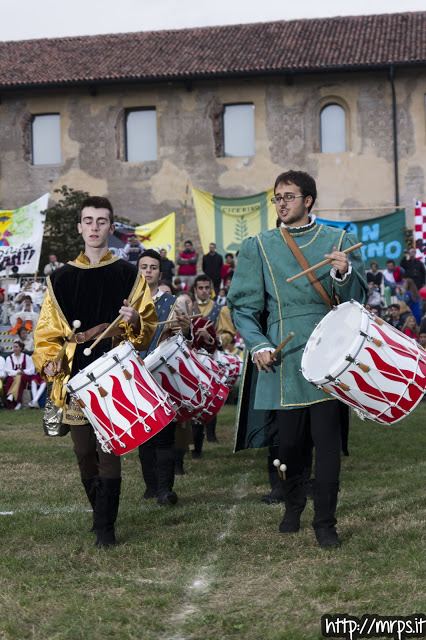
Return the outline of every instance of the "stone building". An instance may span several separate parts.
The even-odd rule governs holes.
[[[300,20],[179,30],[22,41],[0,43],[0,208],[16,208],[62,185],[110,197],[117,213],[138,223],[153,220],[175,210],[180,220],[187,179],[195,187],[224,196],[250,195],[271,187],[278,172],[291,168],[308,170],[317,180],[319,191],[318,207],[324,217],[339,217],[339,210],[352,207],[351,218],[370,215],[356,210],[370,208],[372,217],[395,205],[406,206],[411,217],[414,198],[425,199],[426,141],[426,12]],[[195,217],[190,203],[185,234],[198,242]]]

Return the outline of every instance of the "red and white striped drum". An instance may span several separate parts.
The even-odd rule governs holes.
[[[168,395],[156,382],[130,342],[125,342],[97,359],[68,381],[66,386],[71,395],[75,398],[89,421],[92,425],[104,451],[122,455],[144,443],[160,431],[175,418],[175,411]]]
[[[305,378],[314,385],[354,408],[360,416],[382,424],[393,424],[402,419],[414,409],[423,397],[426,389],[426,352],[418,343],[368,311],[354,300],[342,304],[330,311],[316,327],[306,344],[302,358],[301,369]]]
[[[215,360],[224,371],[224,376],[226,376],[225,383],[230,388],[237,384],[241,375],[243,366],[243,361],[237,356],[231,353],[222,351],[216,351],[214,355]]]
[[[163,342],[150,354],[145,359],[145,364],[159,384],[167,391],[175,405],[177,422],[181,423],[193,418],[202,422],[211,420],[224,403],[228,395],[228,389],[217,380],[213,372],[203,365],[194,352],[187,345],[183,336],[179,334],[169,338]]]

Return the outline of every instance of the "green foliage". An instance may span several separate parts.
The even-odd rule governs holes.
[[[84,199],[90,196],[88,192],[74,189],[65,185],[60,188],[54,190],[54,193],[60,193],[61,197],[58,202],[44,211],[46,215],[46,220],[40,260],[40,270],[48,263],[48,255],[55,254],[60,262],[64,263],[75,258],[84,247],[83,241],[77,230],[77,226],[81,209],[81,205]],[[131,224],[127,218],[114,216],[116,221],[126,224]]]

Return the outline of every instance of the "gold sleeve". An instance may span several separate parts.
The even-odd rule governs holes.
[[[147,350],[150,345],[156,329],[158,321],[154,303],[152,299],[149,287],[143,275],[139,273],[128,299],[130,303],[141,294],[143,295],[134,307],[138,311],[140,318],[140,330],[138,334],[135,334],[133,326],[121,320],[119,325],[124,331],[124,335],[120,337],[120,342],[124,339],[128,340],[132,343],[136,350],[140,351]]]
[[[55,359],[61,349],[66,336],[71,333],[71,329],[56,306],[52,298],[50,286],[48,286],[38,321],[34,333],[34,352],[32,356],[33,362],[37,370],[44,379],[48,381],[53,381],[53,386],[51,394],[51,398],[57,407],[65,405],[66,391],[64,385],[69,380],[76,344],[74,343],[69,343],[61,360],[62,366],[61,372],[54,377],[47,377],[44,372],[44,367]],[[49,278],[48,285],[50,285]]]
[[[217,334],[221,337],[223,349],[227,349],[230,345],[235,335],[235,328],[233,324],[229,310],[227,306],[223,306],[220,312],[217,324],[216,330]]]

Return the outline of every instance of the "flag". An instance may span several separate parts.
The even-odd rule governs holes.
[[[344,221],[340,220],[339,221],[317,218],[317,222],[332,226],[338,227],[356,235],[360,241],[364,243],[361,249],[364,262],[367,269],[369,268],[372,261],[377,262],[379,269],[385,269],[387,260],[394,260],[395,264],[399,264],[400,260],[404,257],[405,243],[405,210],[402,209],[387,215],[375,218],[352,222],[348,220]]]
[[[35,274],[38,267],[44,230],[45,215],[41,213],[47,209],[49,197],[48,192],[35,201],[16,210],[0,210],[0,273],[5,272],[7,267],[18,266],[18,274]]]
[[[140,241],[147,249],[150,248],[159,252],[162,249],[166,249],[168,259],[175,261],[175,212],[152,222],[139,225],[135,227],[135,233]]]
[[[419,201],[415,201],[415,207],[414,234],[416,249],[416,258],[421,260],[425,263],[426,253],[426,203]]]
[[[220,197],[192,187],[192,193],[199,232],[204,253],[208,253],[210,243],[215,242],[218,254],[234,253],[239,250],[244,239],[275,227],[277,217],[275,206],[270,202],[275,193],[272,188],[267,191],[250,196],[231,198]]]

